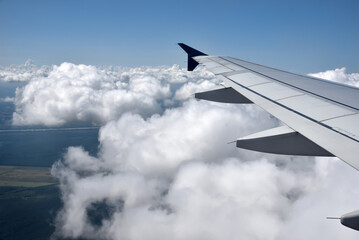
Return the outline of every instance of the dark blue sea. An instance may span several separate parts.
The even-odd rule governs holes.
[[[96,155],[98,144],[98,127],[82,125],[70,125],[59,127],[27,126],[26,127],[12,126],[11,121],[15,107],[12,102],[0,102],[0,165],[31,166],[51,167],[53,163],[61,158],[66,150],[68,146],[81,146],[93,155]],[[14,97],[16,88],[24,85],[24,83],[0,82],[0,98],[10,97]]]
[[[0,101],[0,165],[42,167],[46,167],[49,171],[53,163],[61,159],[68,146],[81,146],[93,155],[96,155],[98,146],[98,128],[91,126],[77,126],[71,125],[59,127],[28,126],[24,127],[16,127],[11,125],[11,120],[15,107],[13,103]],[[32,239],[41,240],[50,239],[55,230],[55,221],[57,213],[62,208],[61,193],[58,184],[48,185],[49,186],[31,187],[0,186],[0,239]],[[24,85],[24,83],[12,83],[0,82],[0,98],[10,97],[14,97],[16,88]],[[2,180],[6,180],[2,175]]]

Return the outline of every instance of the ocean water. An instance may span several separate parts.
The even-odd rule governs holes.
[[[51,167],[53,163],[61,159],[69,146],[81,146],[92,155],[96,155],[98,148],[98,128],[91,126],[75,126],[71,125],[53,128],[38,126],[15,127],[10,124],[15,107],[13,103],[0,101],[0,165],[26,166],[39,167]],[[57,184],[48,186],[28,188],[24,187],[0,187],[0,239],[33,239],[40,240],[50,239],[55,230],[55,219],[58,212],[62,208],[61,192]],[[11,97],[15,97],[15,89],[24,85],[24,83],[10,83],[0,82],[0,98]],[[99,217],[97,207],[92,211],[97,214],[88,215],[95,223]]]
[[[85,125],[79,126],[70,125],[59,127],[25,126],[27,127],[11,126],[11,119],[16,106],[11,102],[0,102],[0,165],[31,166],[51,167],[54,162],[61,159],[66,150],[70,146],[81,146],[92,155],[96,155],[98,146],[98,127],[88,126]],[[24,83],[10,83],[0,82],[0,98],[11,97],[15,97],[15,89],[24,85]]]

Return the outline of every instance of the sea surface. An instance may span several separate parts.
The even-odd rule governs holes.
[[[98,144],[98,127],[88,126],[70,125],[58,127],[28,126],[24,127],[16,126],[12,126],[11,122],[13,113],[15,109],[14,103],[10,102],[0,102],[0,165],[31,166],[51,167],[53,163],[61,158],[66,150],[68,146],[81,146],[93,155],[96,155]],[[15,89],[25,84],[21,83],[8,83],[0,82],[0,98],[11,97],[15,97]]]
[[[53,163],[62,159],[63,155],[69,146],[81,146],[92,155],[96,155],[99,143],[98,140],[98,127],[83,125],[70,125],[59,127],[27,126],[26,127],[12,126],[11,121],[15,107],[13,102],[8,102],[0,101],[0,166],[16,166],[39,167],[46,167],[49,171]],[[60,210],[62,205],[60,192],[57,184],[47,186],[35,187],[0,186],[0,239],[49,239],[55,230],[54,226],[56,214]],[[0,99],[7,97],[14,98],[16,88],[22,87],[26,83],[14,83],[0,82]]]

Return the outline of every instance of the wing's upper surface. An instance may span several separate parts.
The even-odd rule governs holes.
[[[219,57],[194,54],[191,58],[222,79],[226,86],[232,88],[245,98],[259,106],[283,122],[292,129],[330,153],[338,157],[353,167],[359,170],[359,88],[357,88],[321,79],[295,74],[230,57]]]

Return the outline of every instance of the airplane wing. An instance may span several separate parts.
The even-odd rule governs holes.
[[[264,131],[237,140],[237,147],[253,150],[281,154],[317,156],[336,156],[359,171],[359,88],[333,82],[317,78],[292,73],[230,57],[209,56],[182,43],[178,44],[188,53],[188,70],[192,71],[198,64],[204,65],[206,69],[212,72],[224,82],[225,88],[195,94],[196,98],[220,102],[237,103],[254,103],[283,122],[285,126]]]

